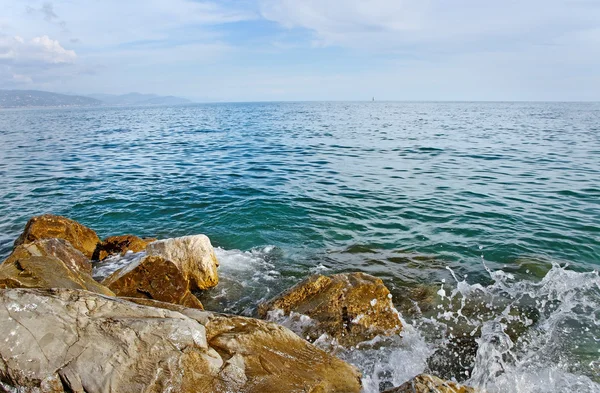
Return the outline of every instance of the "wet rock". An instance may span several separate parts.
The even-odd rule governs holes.
[[[48,214],[34,217],[29,220],[23,232],[15,242],[15,246],[32,243],[39,239],[47,239],[54,238],[63,239],[69,242],[76,249],[82,252],[88,259],[92,257],[95,249],[100,240],[94,231],[75,221],[65,217]]]
[[[149,238],[143,239],[133,235],[123,235],[121,236],[112,236],[105,239],[97,245],[97,247],[93,255],[92,259],[97,260],[103,260],[109,256],[118,254],[123,255],[129,251],[137,253],[145,250],[148,244],[157,240],[153,238]]]
[[[289,330],[281,326],[251,318],[212,314],[206,325],[208,344],[219,353],[226,362],[222,375],[226,380],[242,374],[237,384],[242,383],[244,375],[247,381],[239,391],[265,392],[345,392],[349,393],[361,391],[360,374],[356,368],[318,349]]]
[[[221,375],[225,379],[240,375],[236,382],[246,381],[241,389],[236,383],[234,391],[269,392],[360,392],[360,375],[354,367],[318,349],[289,330],[279,325],[251,318],[212,313],[147,299],[135,298],[130,300],[139,304],[166,309],[179,312],[197,321],[205,326],[209,345],[217,351],[226,362]]]
[[[218,282],[217,268],[219,264],[211,244],[209,238],[204,235],[195,235],[177,238],[161,240],[150,243],[146,249],[147,254],[151,256],[159,256],[174,263],[189,281],[191,290],[201,290],[210,288],[216,286]]]
[[[0,340],[0,387],[18,387],[23,392],[38,391],[104,393],[108,389],[113,392],[179,392],[183,393],[224,392],[312,392],[360,392],[359,374],[354,367],[319,350],[284,328],[264,321],[220,315],[146,299],[134,299],[154,306],[138,305],[122,299],[104,297],[87,292],[72,290],[0,290],[0,318],[4,321],[0,328],[0,333],[6,340]]]
[[[340,345],[349,346],[371,339],[378,335],[389,335],[398,334],[402,328],[402,324],[392,302],[390,293],[381,280],[373,276],[362,273],[349,273],[329,276],[315,275],[298,284],[266,303],[259,305],[258,312],[260,317],[265,318],[270,317],[276,319],[278,313],[288,316],[295,313],[310,317],[311,322],[303,324],[300,334],[304,337],[308,336],[313,341],[325,333],[337,340]]]
[[[447,342],[436,350],[427,360],[428,370],[442,378],[456,380],[460,382],[468,379],[472,372],[478,348],[477,339],[480,335],[473,336],[467,332],[462,332],[458,328],[454,331],[457,334],[447,338]]]
[[[22,259],[31,256],[50,256],[58,258],[68,266],[71,270],[79,272],[84,272],[88,274],[92,274],[92,265],[89,259],[78,250],[73,247],[69,242],[63,239],[40,239],[28,244],[23,244],[16,247],[11,254],[4,262],[11,263],[16,259]]]
[[[82,289],[110,296],[114,296],[113,292],[104,286],[98,283],[86,272],[80,270],[74,269],[63,261],[53,256],[32,256],[28,255],[24,252],[22,257],[17,255],[13,255],[7,260],[0,265],[0,288],[59,288]]]
[[[402,288],[401,294],[395,294],[394,298],[397,302],[397,308],[404,316],[409,315],[420,315],[429,313],[434,310],[436,304],[438,287],[427,285],[417,285],[413,287]]]
[[[189,282],[176,265],[172,262],[157,256],[147,256],[132,263],[116,271],[101,283],[112,290],[117,296],[124,297],[138,297],[152,299],[165,302],[179,304],[189,307],[203,309],[201,302],[189,291]]]
[[[434,376],[425,374],[421,374],[409,381],[399,387],[387,390],[383,393],[476,393],[475,389],[452,382],[443,380]]]

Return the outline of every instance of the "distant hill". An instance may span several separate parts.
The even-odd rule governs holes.
[[[32,90],[0,90],[0,108],[35,107],[60,107],[83,106],[96,106],[104,104],[99,100],[88,97],[72,95],[68,95]]]
[[[93,106],[109,105],[122,106],[139,106],[162,105],[178,105],[191,103],[190,100],[172,96],[162,96],[151,94],[132,93],[121,95],[98,94],[86,96],[73,95],[69,95],[33,90],[0,90],[0,108],[37,107],[70,107]]]
[[[89,95],[89,97],[99,100],[109,105],[137,106],[140,105],[178,105],[191,103],[191,101],[186,99],[172,96],[161,96],[153,94],[130,93],[128,94],[120,95],[98,94]]]

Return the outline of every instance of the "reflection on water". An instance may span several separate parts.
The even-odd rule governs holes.
[[[340,355],[362,366],[368,391],[397,384],[420,369],[500,392],[597,391],[598,359],[598,275],[590,272],[600,267],[600,161],[591,157],[600,157],[600,103],[371,103],[297,103],[211,104],[174,107],[65,109],[55,110],[1,110],[0,120],[0,257],[5,258],[29,217],[48,212],[65,215],[97,230],[101,237],[124,234],[164,238],[203,233],[211,238],[221,262],[221,285],[200,295],[209,309],[252,315],[258,302],[285,289],[310,274],[364,271],[384,279],[408,325],[402,340],[380,342]],[[105,275],[124,261],[114,259],[96,267],[97,276]]]

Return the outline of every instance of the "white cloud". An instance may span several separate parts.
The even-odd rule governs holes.
[[[116,73],[127,74],[130,68],[143,66],[145,70],[151,67],[170,64],[176,66],[181,62],[194,62],[204,63],[228,51],[229,46],[214,26],[256,18],[256,13],[243,2],[233,1],[163,0],[104,0],[100,1],[42,0],[29,0],[25,3],[11,0],[0,0],[0,64],[11,64],[12,69],[0,75],[0,87],[16,82],[13,74],[31,76],[37,84],[40,74],[46,73],[45,80],[52,81],[61,88],[67,81],[81,80],[80,76],[93,73],[102,73],[114,81]],[[20,43],[16,36],[39,38]],[[56,66],[76,63],[68,68]],[[101,82],[102,88],[106,88],[106,82]]]
[[[499,43],[492,40],[504,39],[503,45],[512,39],[514,45],[522,42],[550,40],[563,33],[575,29],[597,26],[600,19],[600,3],[586,0],[513,0],[497,1],[465,0],[450,1],[444,0],[370,0],[259,0],[261,12],[264,17],[289,28],[303,28],[313,32],[317,43],[327,45],[337,45],[362,48],[391,49],[413,45],[437,45],[442,50],[450,44],[454,51],[457,47],[473,46],[478,43],[494,46]]]
[[[288,28],[301,27],[313,30],[324,43],[351,43],[357,34],[376,35],[383,33],[398,33],[415,31],[421,28],[423,22],[422,18],[429,6],[429,1],[375,0],[369,2],[358,0],[307,0],[303,1],[289,0],[260,0],[261,14],[266,18],[279,23]]]
[[[0,87],[17,87],[23,84],[29,84],[46,79],[55,74],[57,69],[62,69],[67,65],[73,65],[77,59],[77,55],[75,51],[64,48],[59,41],[52,39],[45,35],[26,40],[19,36],[7,37],[9,36],[0,36],[0,64],[3,72],[0,72]]]
[[[51,3],[38,0],[29,0],[28,5],[12,0],[0,0],[0,26],[3,26],[6,33],[28,36],[37,36],[50,33],[65,42],[75,39],[90,49],[104,49],[108,47],[135,41],[176,39],[194,40],[203,36],[205,28],[215,25],[241,21],[257,17],[254,12],[243,7],[244,3],[225,1],[220,2],[188,0],[121,0],[83,1],[55,0]],[[192,28],[184,31],[187,26]],[[68,31],[63,27],[68,26]]]
[[[341,0],[114,0],[89,1],[55,0],[0,1],[0,88],[19,83],[46,90],[74,92],[116,92],[141,91],[202,97],[223,100],[282,99],[358,99],[374,95],[382,99],[505,99],[598,97],[600,82],[596,71],[600,64],[600,2],[596,0]],[[241,20],[249,23],[230,25]]]
[[[18,67],[20,66],[43,65],[72,64],[77,58],[75,51],[65,49],[57,40],[53,40],[45,35],[39,37],[35,37],[28,41],[19,36],[9,37],[0,37],[0,62]]]

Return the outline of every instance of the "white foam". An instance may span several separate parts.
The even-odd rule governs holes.
[[[279,249],[274,246],[268,246],[260,248],[256,248],[249,251],[231,250],[226,250],[222,248],[215,248],[215,253],[220,264],[218,272],[220,283],[217,287],[211,290],[208,301],[213,301],[210,309],[231,313],[236,313],[251,316],[259,303],[267,300],[291,285],[291,280],[283,276],[271,260],[277,258]]]
[[[600,281],[597,272],[579,273],[555,265],[541,281],[517,281],[513,275],[500,271],[489,271],[494,283],[489,286],[468,283],[455,277],[455,283],[445,283],[446,289],[440,296],[442,304],[435,317],[424,317],[410,322],[400,318],[404,327],[401,336],[379,337],[351,348],[341,348],[334,339],[326,335],[319,337],[314,344],[357,366],[363,373],[364,393],[374,393],[393,386],[398,386],[420,373],[429,372],[428,359],[437,351],[443,350],[452,340],[462,336],[472,337],[479,336],[471,376],[464,383],[488,392],[541,393],[560,393],[567,391],[586,393],[600,393],[600,385],[591,379],[600,369]],[[286,317],[280,309],[269,314],[269,319],[288,327],[302,337],[306,336],[306,328],[315,323],[309,317],[294,313]],[[590,361],[578,362],[576,351],[583,343],[596,344],[595,358]],[[518,339],[509,335],[512,324],[521,324],[523,332]],[[449,357],[449,365],[466,362],[466,359]],[[477,303],[485,313],[473,313],[470,307]],[[541,314],[535,317],[524,311],[532,308]],[[447,356],[462,356],[453,349]],[[465,374],[452,377],[464,380]]]
[[[352,348],[342,349],[334,339],[326,335],[319,337],[314,344],[357,366],[363,374],[364,393],[375,393],[382,389],[400,385],[419,373],[432,371],[428,368],[428,360],[435,353],[450,348],[453,355],[457,353],[449,344],[458,337],[470,337],[478,342],[471,366],[472,371],[464,383],[488,392],[541,393],[561,393],[565,391],[584,393],[600,393],[600,384],[592,379],[600,374],[600,278],[597,272],[579,273],[555,264],[543,279],[518,280],[514,275],[501,270],[493,271],[484,265],[493,283],[487,286],[467,283],[466,278],[460,279],[451,271],[455,282],[442,282],[438,292],[436,312],[408,321],[400,318],[404,327],[401,336],[376,338]],[[222,309],[210,309],[253,316],[256,305],[288,288],[300,278],[281,275],[276,247],[269,246],[248,251],[214,249],[220,264],[219,272],[220,284],[209,292],[208,299],[221,303]],[[285,317],[281,311],[269,312],[269,319],[286,326],[306,339],[306,329],[315,323],[309,317],[295,313]],[[112,257],[94,266],[94,278],[103,277],[145,255],[138,253]],[[448,365],[469,362],[465,359],[449,358]],[[313,273],[327,269],[322,265],[309,270]],[[511,330],[517,324],[522,331],[516,336]],[[452,376],[464,380],[465,374]]]
[[[286,316],[283,310],[279,309],[268,311],[266,320],[277,323],[288,328],[301,337],[307,338],[306,337],[307,328],[308,329],[316,325],[316,321],[315,321],[308,316],[300,313],[292,312]]]
[[[126,266],[129,269],[133,269],[146,255],[145,251],[137,253],[129,252],[122,256],[117,254],[117,255],[110,256],[102,261],[93,263],[93,278],[100,282],[117,270]]]
[[[488,271],[494,282],[491,286],[470,285],[464,280],[456,280],[456,286],[446,304],[447,309],[437,319],[461,323],[481,332],[471,378],[465,383],[489,392],[542,393],[554,393],[569,391],[600,393],[600,386],[587,376],[598,375],[597,363],[579,364],[578,347],[586,343],[592,344],[594,335],[600,334],[600,279],[598,272],[578,273],[555,264],[541,281],[516,280],[514,276],[501,271]],[[494,311],[486,315],[465,315],[466,305],[473,301],[488,301],[488,309]],[[510,326],[515,323],[523,325],[523,333],[515,339]],[[458,308],[450,307],[451,303],[460,304]],[[537,314],[535,322],[529,313]]]
[[[432,348],[412,325],[400,318],[404,328],[402,335],[389,337],[377,336],[372,340],[360,343],[355,347],[345,348],[339,345],[338,341],[327,334],[323,334],[311,343],[316,346],[358,367],[363,375],[363,393],[380,393],[380,384],[387,384],[387,387],[397,386],[414,376],[424,371],[426,367],[426,361],[432,352]],[[306,332],[318,322],[305,315],[293,312],[286,316],[283,310],[276,310],[268,311],[267,320],[285,326],[301,337],[308,339]],[[357,323],[365,315],[358,315],[352,322]]]
[[[428,357],[433,353],[433,347],[427,343],[419,331],[403,320],[404,328],[401,336],[384,337],[379,336],[368,342],[360,343],[357,347],[346,349],[339,349],[336,355],[361,369],[363,376],[362,380],[364,393],[379,393],[382,387],[388,388],[394,386],[398,386],[418,374],[426,370]]]

